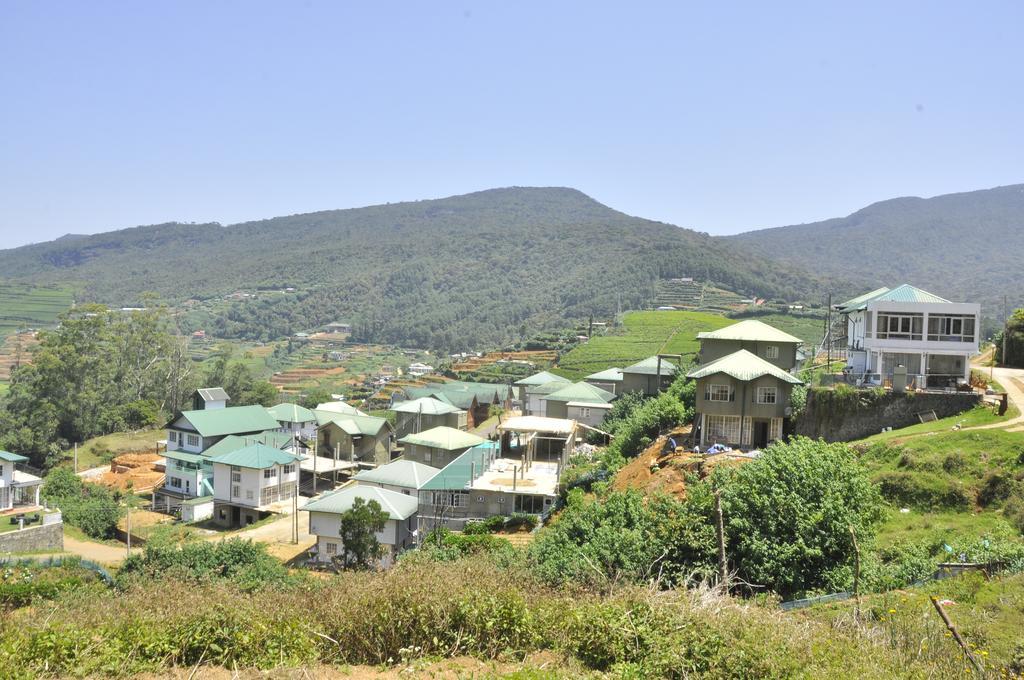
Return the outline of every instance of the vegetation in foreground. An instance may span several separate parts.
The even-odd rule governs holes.
[[[128,575],[116,589],[83,588],[35,594],[32,606],[8,608],[0,614],[0,668],[15,669],[12,678],[128,675],[204,665],[235,669],[357,664],[412,665],[455,656],[512,661],[543,650],[549,654],[549,671],[566,677],[606,673],[619,677],[962,677],[964,661],[946,637],[937,616],[909,616],[897,626],[884,612],[855,627],[849,614],[837,612],[783,614],[772,605],[737,601],[703,588],[662,591],[642,586],[620,585],[603,594],[571,587],[550,589],[523,565],[496,564],[485,554],[444,562],[410,560],[385,573],[353,572],[319,578],[303,576],[252,590],[240,586],[233,577],[201,576],[187,580]],[[984,659],[989,668],[1012,668],[1013,659],[994,652]],[[969,639],[978,644],[995,630],[981,619]],[[1007,580],[1007,589],[1020,593],[1020,583]],[[957,610],[958,618],[966,618],[967,608]]]

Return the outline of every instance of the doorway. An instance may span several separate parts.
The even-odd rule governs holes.
[[[240,508],[236,506],[233,506],[231,511],[232,513],[232,526],[240,526],[240,521],[241,517]]]
[[[762,448],[767,446],[769,435],[769,421],[754,421],[753,426],[753,444],[755,448]]]

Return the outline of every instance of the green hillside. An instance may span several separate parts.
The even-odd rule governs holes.
[[[564,328],[569,320],[612,315],[618,306],[637,309],[649,307],[661,279],[690,276],[739,294],[796,299],[817,294],[822,286],[808,275],[761,258],[738,254],[733,243],[674,226],[629,216],[602,205],[576,190],[560,188],[505,188],[449,198],[289,216],[223,227],[217,224],[166,224],[65,239],[0,252],[0,268],[11,277],[33,282],[63,281],[81,289],[83,300],[122,306],[136,305],[147,290],[176,305],[192,299],[191,307],[209,311],[202,327],[213,336],[267,341],[338,319],[355,324],[353,340],[455,350],[503,345],[547,328]],[[186,329],[193,314],[181,316]],[[225,301],[234,292],[249,294]]]
[[[71,306],[73,299],[71,291],[66,287],[47,285],[29,285],[17,283],[0,283],[0,339],[20,329],[47,327],[55,323],[58,315],[66,310]]]
[[[685,311],[644,311],[626,313],[623,317],[623,325],[610,331],[607,335],[596,337],[569,352],[561,359],[555,372],[572,379],[581,379],[587,375],[613,366],[624,367],[658,353],[694,355],[700,347],[695,337],[698,332],[712,330],[732,324],[736,321],[712,313]]]
[[[1002,319],[1003,295],[1009,298],[1008,311],[1024,305],[1024,271],[1019,258],[1024,249],[1024,184],[978,191],[945,195],[927,199],[907,197],[878,202],[846,217],[814,223],[759,230],[725,238],[729,242],[745,246],[753,254],[771,257],[827,275],[860,281],[864,292],[883,285],[894,286],[907,282],[955,301],[981,302],[986,319]]]

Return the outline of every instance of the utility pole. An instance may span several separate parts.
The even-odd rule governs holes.
[[[293,496],[293,544],[298,544],[298,509],[297,505],[298,491],[298,483]]]
[[[1007,349],[1007,331],[1008,325],[1007,302],[1007,296],[1005,294],[1003,300],[1003,313],[1004,327],[1002,336],[1002,352],[1001,350],[1002,364],[1007,366],[1007,357],[1006,353]]]
[[[76,441],[74,444],[74,470],[77,475],[78,469],[78,444]]]
[[[831,372],[831,344],[831,329],[832,295],[829,291],[826,314],[826,330],[825,339],[827,346],[827,365],[826,372],[830,374]]]
[[[131,504],[129,500],[127,503],[126,528],[126,556],[130,558],[131,544]]]
[[[724,524],[721,503],[721,498],[720,491],[715,490],[715,508],[716,530],[718,546],[719,560],[718,568],[719,572],[719,586],[728,592],[728,575],[725,546]]]

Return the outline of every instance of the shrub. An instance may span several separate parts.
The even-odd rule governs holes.
[[[687,421],[692,415],[692,411],[688,411],[678,399],[668,393],[664,393],[655,398],[647,400],[619,425],[614,438],[605,453],[605,464],[609,469],[616,470],[624,464],[626,459],[637,456],[663,431]]]
[[[191,543],[178,547],[168,542],[154,541],[147,544],[143,553],[130,556],[124,563],[119,573],[121,585],[127,585],[140,578],[164,578],[168,576],[188,581],[202,581],[212,579],[225,579],[233,581],[247,591],[284,584],[287,580],[287,569],[276,559],[268,553],[264,544],[238,538],[233,538],[213,543],[204,541]]]
[[[723,511],[727,528],[729,562],[746,582],[762,585],[784,596],[819,589],[837,589],[846,585],[853,550],[850,526],[855,529],[860,541],[869,542],[883,515],[881,498],[848,446],[798,438],[788,443],[776,443],[768,447],[759,458],[735,470],[718,474],[717,483],[721,484]]]
[[[1020,486],[1019,482],[1006,474],[999,472],[991,472],[985,479],[981,487],[977,493],[977,502],[979,506],[986,507],[1006,501]]]
[[[92,538],[110,538],[114,536],[118,520],[121,518],[120,495],[100,485],[85,483],[69,468],[55,468],[46,477],[41,493],[48,503],[61,509],[66,522],[79,528]]]
[[[972,496],[958,480],[949,476],[925,471],[892,471],[876,475],[874,481],[878,484],[883,497],[897,505],[922,509],[968,509],[973,501]]]

